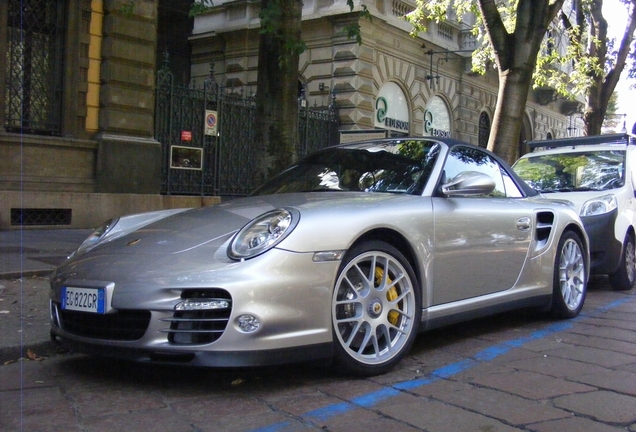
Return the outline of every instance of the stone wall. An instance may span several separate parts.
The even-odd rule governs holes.
[[[161,144],[154,139],[155,82],[159,0],[136,0],[131,12],[126,12],[129,0],[68,0],[68,28],[65,70],[64,124],[60,136],[48,136],[0,132],[0,229],[89,228],[97,226],[106,219],[124,214],[184,207],[197,207],[220,202],[219,197],[183,196],[161,196]],[[12,223],[12,214],[28,211],[32,214],[54,214],[59,210],[70,217],[61,225]],[[0,18],[6,19],[6,6],[0,6]],[[0,47],[6,47],[6,40],[0,36]],[[85,121],[89,107],[91,115],[89,124]]]
[[[153,194],[161,191],[161,145],[154,138],[154,98],[158,5],[158,0],[136,0],[132,13],[127,14],[122,11],[123,1],[109,0],[104,2],[102,54],[99,132],[96,136],[98,147],[96,167],[96,192]]]
[[[95,228],[107,219],[123,215],[165,209],[198,207],[220,203],[220,198],[216,197],[186,196],[173,196],[154,194],[129,194],[121,193],[115,194],[89,193],[20,191],[0,191],[0,229],[86,228]],[[52,211],[65,210],[69,212],[70,218],[70,223],[62,225],[58,224],[54,225],[41,224],[31,225],[12,224],[11,212],[17,209],[36,209]]]

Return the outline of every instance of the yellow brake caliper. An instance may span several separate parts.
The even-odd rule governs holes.
[[[375,272],[375,285],[379,286],[382,281],[384,274],[383,269],[376,265]],[[392,325],[397,326],[399,315],[398,311],[391,310],[388,314],[388,320]],[[387,292],[386,296],[388,301],[393,301],[398,297],[398,293],[396,288],[393,285]],[[391,279],[387,277],[386,284],[389,285],[392,283]]]

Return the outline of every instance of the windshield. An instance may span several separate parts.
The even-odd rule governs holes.
[[[358,191],[409,194],[421,194],[431,172],[439,151],[439,142],[424,140],[400,140],[396,139],[329,148],[313,154],[305,158],[298,163],[272,179],[256,190],[252,195],[262,195],[299,192],[332,191]]]
[[[533,188],[541,192],[555,192],[605,190],[621,187],[624,183],[625,150],[608,151],[592,151],[535,156],[519,159],[513,167],[514,171]]]

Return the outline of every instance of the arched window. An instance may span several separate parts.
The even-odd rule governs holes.
[[[479,147],[486,148],[488,143],[490,131],[491,126],[489,117],[486,112],[482,112],[479,118],[479,122],[478,143]]]

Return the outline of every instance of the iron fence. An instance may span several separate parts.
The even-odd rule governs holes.
[[[251,185],[251,146],[254,136],[255,96],[239,89],[221,86],[217,84],[212,73],[199,87],[195,82],[184,85],[175,83],[166,61],[157,74],[155,137],[162,145],[162,194],[233,196],[243,196],[249,194],[256,185]],[[331,105],[308,107],[303,95],[299,100],[299,138],[297,152],[300,157],[324,147],[337,144],[338,140],[339,118],[335,102],[335,95],[331,95]],[[206,126],[211,132],[206,134]]]

